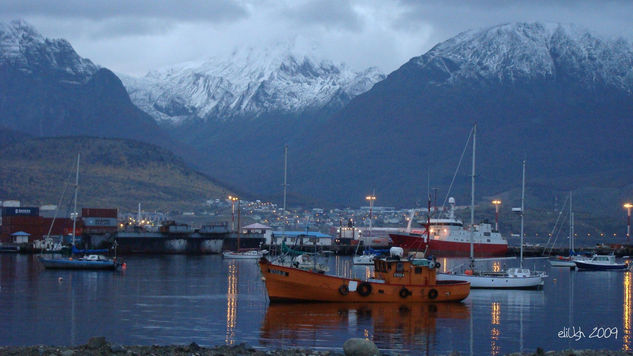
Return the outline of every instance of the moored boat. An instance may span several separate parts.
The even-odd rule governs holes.
[[[470,292],[470,283],[462,281],[436,281],[436,270],[438,266],[433,260],[419,260],[413,261],[402,257],[402,249],[393,248],[390,256],[374,260],[375,279],[362,280],[323,274],[291,267],[282,266],[273,264],[265,258],[260,259],[260,268],[270,301],[291,301],[350,302],[441,302],[460,301],[466,298]]]
[[[628,263],[620,263],[616,262],[614,255],[593,255],[592,259],[586,260],[576,260],[575,263],[578,269],[587,270],[625,270],[629,268]]]
[[[65,258],[47,258],[39,255],[39,260],[46,269],[65,269],[88,270],[116,270],[122,268],[122,263],[116,259],[111,259],[101,255],[87,255],[87,256],[75,258],[71,257]]]
[[[227,259],[258,259],[264,256],[267,252],[266,250],[248,250],[246,251],[227,251],[223,252],[223,257]]]
[[[463,222],[455,217],[455,200],[451,197],[449,201],[450,209],[446,218],[436,219],[432,218],[427,222],[428,230],[396,233],[389,234],[394,246],[398,246],[404,249],[426,251],[430,255],[446,257],[470,256],[471,228],[472,232],[474,257],[496,257],[505,255],[508,248],[507,240],[497,230],[493,229],[491,224],[485,221],[470,228],[465,228]]]

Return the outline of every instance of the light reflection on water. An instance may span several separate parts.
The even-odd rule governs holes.
[[[91,336],[105,336],[112,342],[123,344],[187,344],[194,342],[203,345],[235,344],[245,342],[256,347],[272,348],[297,346],[340,350],[344,341],[351,337],[369,337],[384,352],[426,354],[448,353],[458,351],[463,354],[504,354],[519,351],[534,351],[538,346],[545,349],[592,348],[631,350],[633,282],[631,272],[576,272],[565,269],[549,269],[544,289],[539,291],[512,291],[474,290],[463,303],[409,304],[347,304],[333,303],[289,304],[268,304],[265,289],[254,260],[224,260],[219,256],[174,256],[128,257],[128,270],[123,273],[76,271],[45,271],[30,255],[0,255],[0,329],[15,331],[0,335],[1,345],[48,344],[64,345],[85,343]],[[372,267],[353,265],[349,257],[331,256],[328,261],[331,270],[344,275],[363,279],[373,276]],[[580,327],[588,337],[594,327],[617,327],[619,338],[573,340],[557,336],[566,327]],[[504,268],[517,264],[513,259],[480,263],[486,268]],[[438,259],[444,271],[467,262],[463,259]],[[526,260],[526,267],[548,268],[542,260]]]

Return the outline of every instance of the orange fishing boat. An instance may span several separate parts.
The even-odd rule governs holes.
[[[375,278],[366,281],[323,274],[291,267],[273,264],[264,257],[259,262],[261,272],[271,302],[286,301],[354,302],[455,302],[463,300],[470,294],[470,283],[462,281],[436,281],[436,270],[440,264],[428,259],[408,259],[402,257],[402,248],[392,248],[391,256],[374,260]]]

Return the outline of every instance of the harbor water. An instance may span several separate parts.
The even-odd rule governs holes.
[[[255,260],[224,260],[218,255],[194,256],[127,256],[127,270],[120,272],[44,270],[33,255],[3,254],[0,258],[0,345],[78,345],[95,336],[105,336],[110,342],[129,345],[186,344],[193,342],[206,346],[245,343],[257,348],[269,349],[294,347],[341,350],[344,342],[351,337],[369,338],[385,353],[439,354],[457,351],[461,354],[503,354],[520,351],[533,351],[538,347],[548,350],[595,348],[600,349],[627,350],[632,349],[633,277],[631,272],[586,272],[550,268],[545,260],[526,260],[525,265],[546,271],[549,275],[542,290],[529,291],[475,290],[461,303],[409,304],[355,304],[321,303],[270,304]],[[333,273],[364,278],[371,276],[372,267],[352,266],[351,257],[331,256],[327,260]],[[492,269],[515,264],[514,260],[484,262]],[[464,262],[457,259],[441,259],[443,270]]]

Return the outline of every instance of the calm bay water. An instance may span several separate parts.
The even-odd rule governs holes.
[[[124,272],[62,271],[43,270],[34,256],[3,254],[0,258],[0,345],[72,345],[85,343],[92,336],[105,336],[115,344],[188,344],[192,342],[209,346],[244,342],[260,348],[303,347],[340,350],[344,341],[351,337],[369,337],[382,351],[421,354],[449,353],[455,350],[463,354],[503,354],[518,351],[533,351],[539,346],[546,349],[597,348],[628,350],[632,348],[633,285],[631,272],[577,272],[564,269],[550,269],[543,260],[528,260],[526,265],[547,270],[549,274],[544,289],[537,291],[506,291],[476,290],[462,303],[412,304],[268,304],[264,285],[254,260],[224,260],[219,256],[127,256],[128,269]],[[371,275],[371,267],[353,267],[350,257],[333,257],[329,258],[332,272],[360,277]],[[517,263],[504,260],[500,262],[488,262],[490,268]],[[465,261],[441,259],[442,266],[451,266]],[[590,339],[594,327],[598,336]]]

